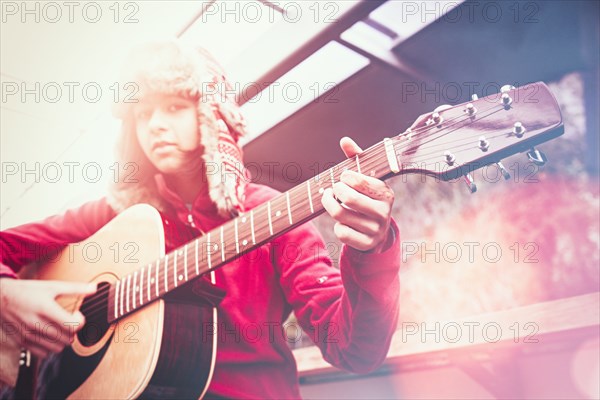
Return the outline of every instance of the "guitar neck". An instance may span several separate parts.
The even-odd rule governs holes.
[[[109,290],[108,305],[108,318],[111,323],[131,313],[174,290],[192,280],[222,266],[321,214],[324,210],[321,201],[323,191],[338,182],[343,171],[347,169],[382,179],[385,179],[399,172],[399,168],[393,142],[389,139],[385,139],[352,158],[347,159],[297,186],[246,212],[158,259],[131,274],[125,276],[113,284]]]
[[[436,176],[445,181],[463,175],[467,176],[472,187],[468,172],[496,162],[501,170],[505,168],[499,163],[502,158],[520,152],[560,135],[563,131],[560,107],[546,85],[542,83],[534,83],[520,88],[510,88],[497,95],[492,95],[421,116],[408,131],[391,139],[385,139],[352,158],[347,159],[290,190],[247,212],[119,280],[110,286],[108,298],[108,320],[112,322],[161,297],[189,281],[220,267],[322,213],[321,199],[323,191],[338,182],[343,171],[348,169],[381,179],[402,173],[415,173]],[[533,150],[527,156],[534,162],[544,164],[544,156]]]

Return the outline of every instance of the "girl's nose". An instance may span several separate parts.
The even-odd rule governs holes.
[[[151,132],[158,132],[166,129],[166,121],[162,112],[159,108],[155,108],[157,109],[152,110],[148,123],[148,127]]]

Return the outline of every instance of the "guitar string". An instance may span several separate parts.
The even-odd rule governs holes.
[[[446,120],[446,126],[442,129],[429,135],[423,135],[437,127],[435,125],[425,126],[412,131],[413,137],[418,136],[423,136],[426,138],[436,135],[442,135],[433,140],[438,140],[439,138],[457,130],[461,127],[449,132],[446,132],[447,129],[461,122],[467,122],[464,126],[473,122],[473,118],[471,116],[462,114]],[[110,290],[113,284],[110,284],[97,291],[93,296],[83,299],[87,301],[81,309],[89,316],[95,316],[100,312],[104,312],[108,306],[107,298],[104,296],[106,292]],[[361,169],[368,170],[377,165],[377,162],[381,162],[381,154],[373,152],[365,154],[365,157],[361,160],[359,155]],[[355,164],[354,158],[350,158],[331,168],[335,169],[335,167],[341,168],[346,167],[342,164]],[[483,116],[479,116],[478,121],[503,109],[502,106],[495,105],[484,111],[487,111],[496,107],[501,107],[494,112]],[[296,187],[290,190],[290,200],[297,200],[298,196],[304,198],[306,194],[301,194],[291,193]],[[169,274],[161,267],[161,273],[159,273],[159,281],[165,278],[165,274]],[[403,147],[400,144],[400,149],[405,149],[411,146],[413,143],[406,143]],[[455,122],[454,124],[448,125],[448,121],[459,120],[457,119],[464,118],[464,120]],[[134,274],[129,274],[120,279],[123,285],[128,276]],[[137,296],[137,293],[134,289],[134,293],[129,295],[128,297]],[[300,205],[304,211],[306,204],[300,204]],[[405,135],[410,131],[406,131],[398,136]],[[192,268],[192,275],[196,275],[194,273],[194,268]],[[327,182],[327,176],[322,179]],[[318,174],[324,176],[327,171],[324,173]],[[374,146],[381,145],[381,142],[380,142]],[[73,306],[77,303],[74,303],[69,306]],[[373,159],[375,159],[376,163],[373,163]],[[188,268],[188,275],[190,271],[190,268]],[[167,285],[169,278],[167,275]],[[140,291],[142,286],[138,286]],[[298,204],[298,202],[294,202],[294,204]],[[202,238],[198,238],[195,240],[199,240]],[[206,245],[206,241],[202,244]],[[181,249],[177,249],[174,251],[178,251]],[[303,184],[298,185],[303,187]],[[164,256],[161,260],[164,260]],[[144,266],[145,269],[148,266]],[[149,300],[153,301],[154,299]]]
[[[96,296],[96,298],[92,295],[86,303],[85,312],[90,316],[94,316],[96,312],[101,312],[105,310],[107,305],[106,298],[98,298],[102,296]],[[306,204],[298,204],[298,198],[302,198],[306,203],[305,195],[306,197],[304,190],[296,190],[292,189],[292,192],[290,196],[291,206],[296,212],[298,208],[299,209],[303,210],[307,209]],[[165,272],[165,268],[161,268],[159,274],[159,281],[163,281],[166,274],[167,276],[167,285],[172,279],[168,275],[170,275],[170,272]],[[259,227],[259,229],[255,229],[255,236],[261,236],[267,232],[268,228],[265,222],[265,227]],[[370,159],[365,158],[365,161],[362,162],[368,170],[372,166],[372,164]],[[133,274],[128,274],[121,278],[121,285],[127,280],[129,275],[133,276]],[[320,174],[323,178],[322,181],[327,181],[327,177],[329,174],[326,175],[322,173]],[[201,242],[203,249],[206,245],[206,242],[199,240],[202,238],[198,238],[200,244]],[[159,263],[162,266],[164,263],[164,257],[161,257]],[[182,248],[178,248],[169,253],[170,254],[176,251],[180,251]],[[132,298],[133,294],[131,292],[128,297]],[[195,275],[194,271],[192,266],[192,275]],[[231,225],[227,231],[230,232],[231,230]],[[190,272],[190,268],[188,266],[188,273]],[[379,161],[379,157],[377,157],[376,161]],[[226,243],[232,241],[225,241]],[[258,211],[264,211],[263,209]],[[148,266],[144,266],[145,269]],[[294,212],[291,213],[294,215]]]
[[[476,137],[480,137],[481,133],[477,133],[473,136],[449,141],[442,144],[435,144],[427,146],[418,146],[420,151],[429,150],[433,150],[435,147],[453,144],[453,147],[448,148],[448,150],[452,150],[459,149],[461,146],[470,145]],[[426,159],[435,154],[439,154],[439,149],[437,152],[433,152],[421,154],[421,152],[417,158],[410,161],[422,161],[424,156]],[[464,128],[464,126],[459,126],[457,128],[444,133],[444,134],[426,143],[430,143],[434,140],[437,140],[460,129]],[[503,110],[496,110],[485,116],[488,117]],[[486,140],[499,137],[505,134],[501,134],[493,137],[487,137]],[[471,143],[455,144],[457,143],[467,141],[467,139]]]
[[[481,112],[482,113],[490,111],[489,113],[483,115],[479,114],[477,119],[471,117],[467,117],[461,121],[457,121],[452,124],[448,124],[444,120],[444,128],[447,129],[451,128],[462,122],[469,122],[469,124],[465,124],[458,127],[462,128],[475,123],[492,115],[503,110],[502,106],[494,111],[495,106],[488,109]],[[426,138],[433,136],[438,133],[442,133],[444,136],[451,133],[455,131],[455,130],[443,132],[441,130],[437,132],[433,132],[428,136],[423,137]],[[426,144],[433,142],[431,140],[428,142],[419,142],[419,148]],[[463,138],[454,140],[455,143],[463,139]],[[441,136],[433,139],[437,141]],[[434,147],[434,145],[428,147]],[[481,133],[478,134],[481,135]]]
[[[477,121],[480,121],[498,112],[502,111],[503,107],[500,108],[482,116],[479,116],[476,120],[471,118],[470,116],[466,117],[471,121],[463,120],[465,121],[458,121],[453,124],[443,126],[445,127],[443,132],[441,128],[439,132],[432,132],[429,136],[425,135],[422,139],[429,138],[438,134],[441,135],[425,143],[419,142],[416,147],[420,150],[422,150],[424,145],[438,140],[442,137],[447,135],[457,130]],[[448,131],[445,131],[462,122],[470,122],[460,126],[456,129]],[[405,149],[410,146],[410,142],[403,147],[400,148]],[[490,111],[497,107],[492,107],[484,111]],[[453,143],[452,141],[447,143]]]
[[[84,312],[89,316],[95,316],[99,312],[103,312],[107,309],[108,305],[107,299],[104,292],[110,291],[111,285],[107,285],[97,292],[95,298],[93,294],[84,305],[82,308],[82,312]],[[363,159],[361,164],[365,166],[368,171],[372,165],[371,160],[375,156],[379,161],[380,157],[381,159],[380,154],[367,154]],[[428,131],[432,130],[437,126],[426,126],[422,128],[413,131],[413,136],[420,136]],[[342,167],[342,164],[346,163],[348,164],[352,164],[353,159],[348,159],[343,162],[337,165],[337,167]],[[161,269],[159,280],[164,279],[167,272]],[[294,196],[294,200],[300,196],[304,199],[304,195],[298,195],[295,193],[291,193],[290,197]],[[448,121],[455,120],[465,116],[466,115],[460,115],[446,121],[446,125]],[[127,297],[133,297],[137,296],[137,292],[134,288],[134,292]],[[466,116],[465,121],[472,122],[471,116]],[[123,285],[127,276],[127,275],[120,279]],[[442,134],[443,130],[437,132],[433,132],[432,136],[436,134]],[[143,282],[141,285],[136,287],[137,289],[142,290],[143,288]],[[447,129],[457,123],[450,125],[451,126],[445,126],[445,129]],[[410,146],[410,144],[407,144],[403,147],[406,148]],[[301,204],[302,209],[305,209],[305,204],[303,205]],[[447,132],[442,135],[448,134],[450,132]],[[193,270],[192,268],[192,275],[194,275]],[[486,116],[478,118],[481,119]],[[167,285],[168,283],[168,276],[167,278]],[[298,204],[295,201],[294,204]],[[189,273],[189,267],[187,272]],[[458,121],[458,123],[463,121]],[[290,192],[294,190],[292,189]],[[175,251],[179,251],[179,249]]]
[[[106,299],[100,303],[92,304],[95,302],[93,301],[88,302],[88,307],[82,307],[82,311],[90,318],[92,318],[98,315],[98,313],[102,313],[106,311],[108,306]],[[298,203],[293,208],[292,215],[301,215],[298,213],[302,212],[302,217],[309,216],[312,214],[306,212],[308,208],[306,203],[302,204]],[[144,281],[141,281],[141,284],[138,286],[134,286],[133,291],[129,293],[129,298],[133,299],[134,296],[138,296],[139,291],[143,291],[143,285]],[[268,237],[266,223],[265,223],[256,230],[258,235]],[[159,281],[164,278],[165,273],[161,270]],[[203,246],[207,244],[200,239],[196,239],[200,242],[202,242]],[[169,281],[173,282],[172,285],[175,285],[171,278],[167,276],[168,280]],[[225,243],[231,243],[233,240],[225,240]],[[104,292],[108,291],[108,287],[104,287],[103,293]],[[206,265],[206,261],[202,260],[203,267]],[[138,309],[138,307],[132,307],[132,311]],[[242,238],[249,236],[246,232],[246,236],[242,236]],[[195,278],[193,271],[192,272],[192,277]],[[161,296],[163,291],[161,288]],[[235,257],[239,254],[234,254]],[[188,272],[190,269],[188,266]],[[155,300],[153,299],[147,301]],[[278,231],[280,230],[276,228]]]

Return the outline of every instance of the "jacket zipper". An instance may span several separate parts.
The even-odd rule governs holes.
[[[196,226],[192,213],[190,212],[187,217],[189,225],[193,228],[200,232],[203,236],[205,233],[202,228]]]
[[[196,228],[196,226],[194,222],[193,217],[191,213],[189,213],[188,216],[188,222],[190,223],[191,227]]]

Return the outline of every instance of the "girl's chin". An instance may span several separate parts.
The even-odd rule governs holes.
[[[162,173],[167,175],[171,175],[176,174],[181,172],[183,168],[183,166],[178,163],[169,162],[165,162],[165,160],[160,160],[162,161],[154,162],[154,166]]]

